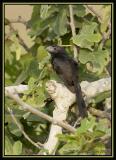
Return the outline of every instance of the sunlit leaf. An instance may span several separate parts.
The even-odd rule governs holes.
[[[9,63],[11,64],[13,60],[13,55],[11,53],[10,46],[11,46],[13,42],[11,40],[7,40],[6,42],[5,40],[5,62],[8,60]]]
[[[44,19],[47,17],[48,10],[50,6],[48,5],[41,5],[40,13],[40,17]]]
[[[100,41],[102,38],[101,34],[99,32],[95,33],[93,32],[96,31],[97,27],[97,23],[93,22],[90,24],[83,24],[82,29],[81,29],[79,34],[78,34],[72,38],[74,44],[75,44],[81,47],[82,48],[87,48],[91,50],[93,50],[92,47],[96,41],[96,43],[100,42]]]
[[[62,9],[58,14],[54,23],[53,28],[54,32],[59,36],[66,34],[67,30],[67,22],[66,24],[67,20],[67,16],[65,15],[67,15],[66,10],[64,10]]]
[[[73,13],[79,17],[84,17],[86,13],[85,8],[83,5],[73,5]]]
[[[22,151],[22,143],[20,141],[16,141],[13,145],[13,155],[21,155]]]
[[[79,133],[83,133],[87,131],[87,130],[93,132],[93,128],[96,124],[95,119],[93,116],[90,120],[90,121],[86,119],[83,119],[81,122],[81,127],[77,129],[77,135]]]
[[[93,72],[97,72],[98,74],[102,73],[104,68],[108,63],[110,58],[109,56],[109,52],[106,50],[101,50],[90,52],[86,50],[80,50],[79,59],[81,63],[85,64],[89,62],[92,64],[92,68],[90,68],[90,71]]]
[[[12,155],[13,153],[13,152],[12,144],[10,140],[6,135],[5,137],[5,155]]]
[[[37,51],[37,58],[40,63],[43,59],[44,61],[44,57],[45,59],[48,55],[48,53],[44,46],[40,46]]]

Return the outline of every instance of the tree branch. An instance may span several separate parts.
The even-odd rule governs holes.
[[[11,19],[9,20],[11,24],[12,23],[23,23],[21,24],[27,25],[27,21],[25,20],[20,16],[16,19]]]
[[[97,10],[92,9],[94,8],[89,5],[85,5],[85,7],[93,13],[94,13],[96,17],[97,17],[100,22],[102,21],[102,19],[101,14],[100,16],[98,12],[95,11]]]
[[[111,114],[110,114],[105,111],[102,111],[91,107],[88,109],[91,114],[98,117],[105,118],[109,119],[111,122]]]
[[[75,26],[74,21],[73,13],[73,9],[72,5],[69,5],[70,21],[70,25],[72,33],[73,38],[76,34]],[[77,58],[78,54],[77,49],[75,45],[73,47],[74,53],[74,57],[77,61]]]
[[[46,143],[45,143],[43,147],[48,150],[49,154],[55,154],[55,152],[58,146],[58,139],[56,136],[57,134],[61,134],[62,132],[62,127],[73,133],[77,130],[73,127],[63,122],[64,121],[66,120],[67,115],[69,107],[70,106],[74,103],[76,98],[74,94],[67,89],[63,84],[58,83],[55,81],[51,80],[46,83],[46,89],[54,101],[56,105],[56,106],[53,112],[53,118],[41,112],[29,105],[23,102],[22,101],[15,93],[16,93],[16,91],[20,93],[21,92],[24,90],[28,89],[28,87],[20,85],[19,84],[19,88],[15,86],[6,87],[5,90],[5,94],[13,99],[20,105],[25,109],[29,111],[34,114],[38,115],[40,117],[52,122],[52,123],[48,139]],[[109,90],[111,90],[111,78],[104,78],[97,81],[91,82],[89,82],[85,81],[81,82],[82,93],[83,92],[85,96],[85,100],[86,104],[89,104],[91,102],[91,98],[94,97],[100,93]],[[45,151],[43,154],[46,155]],[[95,111],[94,114],[95,116]]]
[[[48,81],[46,84],[46,88],[51,97],[54,100],[55,104],[55,108],[53,112],[53,119],[54,119],[58,121],[60,120],[61,121],[66,121],[67,116],[69,108],[74,102],[76,97],[75,98],[75,94],[74,94],[68,90],[65,86],[52,80],[53,81]],[[57,148],[59,143],[59,141],[57,137],[57,134],[62,134],[62,128],[59,126],[52,124],[51,127],[48,139],[49,140],[45,143],[44,148],[48,150],[49,154],[55,154]],[[46,154],[45,152],[44,155]],[[52,146],[51,144],[52,142]]]
[[[12,110],[9,108],[8,109],[8,110],[13,120],[14,123],[15,121],[15,123],[24,136],[29,142],[35,146],[40,149],[42,146],[43,148],[43,143],[42,145],[39,141],[38,144],[31,140],[29,137],[24,131],[22,127],[19,123],[14,115]],[[38,145],[39,145],[39,146],[38,147]],[[41,147],[40,148],[40,146],[41,146]]]
[[[7,94],[5,95],[11,98],[16,102],[23,107],[24,110],[27,110],[32,113],[50,122],[56,125],[60,126],[73,133],[75,132],[75,128],[74,128],[71,126],[63,122],[59,121],[58,121],[54,119],[50,116],[49,116],[46,114],[34,108],[30,105],[27,104],[20,99],[19,96],[8,91],[4,93]]]
[[[20,45],[22,45],[27,52],[31,51],[30,50],[23,40],[18,33],[16,35],[16,36],[18,40]],[[11,32],[17,32],[12,25],[10,21],[8,19],[8,24],[10,28]],[[5,37],[5,41],[6,40],[8,39],[10,34],[7,34],[9,35]]]
[[[101,48],[103,48],[104,45],[107,39],[109,39],[109,38],[111,34],[111,20],[109,20],[108,27],[108,31],[100,34],[102,34]],[[102,22],[102,18],[100,14],[90,5],[85,5],[85,7],[93,13],[94,13],[94,15],[98,18],[99,22],[103,23]]]
[[[109,31],[102,33],[102,38],[101,47],[102,49],[105,44],[106,40],[110,38],[111,32],[111,21],[110,19],[108,26],[108,30]]]

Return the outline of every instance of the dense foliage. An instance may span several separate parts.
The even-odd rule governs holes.
[[[30,20],[25,25],[29,30],[28,35],[33,38],[34,44],[28,51],[20,42],[18,32],[11,30],[10,36],[5,39],[5,57],[4,61],[5,65],[5,86],[17,85],[22,83],[29,85],[29,90],[24,92],[21,96],[24,101],[29,104],[47,114],[52,116],[52,112],[54,108],[53,102],[48,105],[45,101],[48,95],[45,89],[45,83],[51,79],[59,80],[55,73],[53,71],[50,62],[50,56],[46,50],[46,46],[53,44],[63,45],[66,49],[70,56],[74,57],[74,53],[73,46],[77,46],[78,53],[76,58],[79,62],[80,73],[80,81],[85,80],[92,81],[100,79],[100,78],[109,76],[106,66],[110,63],[111,57],[111,28],[110,24],[111,18],[111,5],[72,5],[73,14],[75,29],[75,36],[72,36],[72,30],[70,24],[70,18],[69,5],[60,5],[56,4],[52,5],[33,5],[33,11]],[[15,115],[23,129],[33,141],[44,143],[49,135],[50,124],[45,120],[38,117],[29,112],[25,111],[12,100],[6,96],[5,101],[5,155],[24,155],[35,154],[39,152],[39,149],[34,146],[29,142],[25,138],[21,132],[13,122],[7,108],[8,107],[12,108]],[[61,155],[65,154],[74,155],[103,155],[107,153],[106,147],[102,141],[96,139],[106,134],[110,134],[110,130],[107,124],[107,119],[101,119],[97,122],[95,117],[90,115],[89,119],[82,120],[81,125],[75,134],[68,134],[58,135],[61,143],[57,150],[57,154]],[[5,27],[10,27],[10,20],[5,19]],[[96,101],[95,107],[96,107],[105,100],[103,95],[98,104]],[[73,116],[73,111],[68,118],[74,121]]]

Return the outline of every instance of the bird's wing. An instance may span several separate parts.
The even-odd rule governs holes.
[[[75,76],[71,74],[73,74],[72,70],[71,63],[69,63],[69,60],[65,59],[55,58],[53,62],[53,67],[56,72],[59,76],[65,83],[65,84],[69,85],[73,85],[72,76]]]

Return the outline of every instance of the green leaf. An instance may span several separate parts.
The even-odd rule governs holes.
[[[21,155],[22,153],[22,143],[20,141],[16,141],[13,145],[13,155]]]
[[[75,142],[71,142],[73,143],[68,143],[63,146],[59,151],[60,154],[63,155],[68,155],[66,154],[71,155],[77,155],[79,153],[80,147],[81,146],[77,146],[79,145]]]
[[[87,11],[90,12],[93,16],[97,16],[98,19],[100,23],[100,29],[103,34],[106,30],[108,26],[108,24],[111,18],[111,4],[107,5],[90,5],[88,6],[92,8],[91,9],[95,12],[93,12],[90,10]]]
[[[46,99],[45,91],[43,87],[39,87],[38,92],[37,90],[38,94],[37,92],[38,96],[36,99],[37,104],[40,106],[42,106],[44,103],[45,98]]]
[[[21,64],[23,66],[23,70],[21,72],[18,76],[15,82],[15,85],[19,84],[25,81],[29,76],[34,76],[32,77],[37,78],[40,72],[39,70],[38,63],[37,59],[34,57],[32,57],[29,53],[28,55],[22,58],[21,61],[22,61]]]
[[[45,59],[48,55],[48,53],[45,49],[44,46],[40,46],[37,51],[37,58],[40,63],[43,59],[44,61],[44,57]]]
[[[40,71],[38,65],[38,60],[36,58],[32,60],[30,64],[28,69],[29,75],[30,76],[34,76],[32,77],[37,78],[40,73]]]
[[[111,5],[107,5],[107,6],[103,8],[102,17],[101,24],[100,28],[102,33],[104,33],[106,30],[108,26],[108,24],[111,18]]]
[[[73,5],[73,11],[74,15],[75,15],[79,17],[84,17],[86,13],[85,7],[82,5]]]
[[[82,48],[89,48],[87,49],[92,50],[91,45],[92,47],[93,43],[89,41],[86,39],[85,40],[85,35],[77,35],[72,38],[73,39],[73,43],[76,44],[76,45],[81,47]]]
[[[105,44],[105,48],[106,47],[110,49],[111,49],[111,39],[108,39]]]
[[[100,119],[98,124],[95,129],[95,131],[100,131],[106,133],[110,132],[109,131],[108,121],[105,117],[104,119]],[[110,128],[110,130],[111,130],[111,129]]]
[[[28,80],[28,85],[30,90],[34,89],[34,88],[36,84],[35,85],[36,79],[34,77],[30,77],[29,82]]]
[[[67,33],[67,23],[66,25],[67,21],[67,14],[66,9],[62,9],[62,11],[61,9],[57,15],[56,19],[53,25],[53,29],[55,33],[59,36],[63,35]]]
[[[94,135],[92,135],[96,138],[98,138],[104,136],[104,132],[100,130],[95,129],[94,131]]]
[[[28,22],[28,26],[34,29],[36,28],[39,22],[40,21],[38,21],[40,17],[40,13],[41,5],[34,5],[33,8],[33,10],[30,21]]]
[[[63,145],[59,150],[60,155],[99,155],[97,154],[101,155],[105,154],[105,147],[104,143],[100,141],[100,137],[104,136],[106,134],[111,134],[111,132],[108,132],[108,126],[106,118],[104,122],[104,120],[97,122],[95,117],[91,116],[88,116],[90,117],[84,119],[81,121],[81,125],[74,134],[72,134],[58,135],[59,141],[63,142]],[[103,125],[103,124],[105,124],[104,128]],[[106,128],[105,130],[103,129]]]
[[[5,137],[5,155],[12,155],[13,153],[13,152],[12,144],[10,140],[6,135]]]
[[[47,17],[48,9],[51,7],[48,5],[41,5],[40,14],[40,16],[43,20],[44,19]]]
[[[101,34],[97,33],[94,34],[86,35],[85,38],[86,39],[90,42],[99,42],[102,38]]]
[[[91,52],[87,50],[80,50],[79,59],[79,61],[83,64],[84,64],[88,63],[92,66],[87,68],[87,69],[94,73],[100,74],[101,73],[102,73],[105,67],[108,63],[110,58],[109,56],[109,52],[106,50],[100,50],[99,48],[99,50]]]
[[[16,136],[19,137],[23,134],[22,133],[19,128],[18,128],[16,124],[12,123],[10,123],[9,128],[10,132]],[[22,124],[20,123],[19,121],[20,125]]]
[[[96,22],[92,22],[88,24],[84,23],[83,24],[81,31],[80,29],[80,34],[86,35],[87,34],[93,34],[95,30],[96,32],[98,25]]]
[[[28,113],[29,115],[27,115],[29,116],[24,118],[28,120],[27,121],[36,122],[40,125],[41,122],[42,124],[45,123],[47,123],[45,119],[42,118],[32,114],[29,114],[29,113],[28,111]]]
[[[30,86],[29,90],[26,94],[26,95],[23,96],[23,100],[26,100],[26,103],[31,104],[29,105],[33,105],[32,106],[37,108],[38,107],[43,107],[45,105],[44,100],[46,99],[45,90],[43,86],[42,81],[39,81],[39,82],[38,86],[37,83],[34,83],[38,81],[36,80],[31,77],[29,81],[29,86]]]
[[[87,131],[88,130],[92,132],[93,132],[93,128],[96,124],[94,116],[93,118],[92,116],[90,120],[84,119],[81,121],[81,125],[77,130],[77,135],[79,133],[83,133]]]
[[[12,100],[8,99],[5,98],[5,101],[8,107],[9,107],[9,103],[10,104],[12,105],[12,107],[10,106],[11,110],[12,108],[14,113],[15,113],[15,117],[18,119],[22,118],[22,115],[25,114],[26,111],[22,110],[19,109],[19,106],[14,105]],[[5,122],[8,122],[9,123],[9,127],[12,123],[12,118],[10,114],[10,113],[5,110]],[[13,128],[10,129],[13,130]],[[6,105],[5,108],[6,110]]]
[[[100,93],[101,94],[94,96],[96,97],[91,98],[93,99],[95,103],[98,103],[106,99],[107,98],[111,97],[111,91],[107,91]]]
[[[104,144],[100,143],[96,143],[96,146],[94,148],[94,154],[97,155],[105,155],[105,151],[106,151]]]
[[[38,23],[37,23],[35,28],[30,31],[29,34],[31,37],[36,36],[36,37],[42,35],[43,37],[45,32],[43,31],[46,31],[50,26],[54,20],[56,18],[53,16],[51,17],[46,18],[48,19],[38,21]],[[48,26],[48,24],[49,24],[49,25]],[[46,35],[45,34],[45,36],[46,36]]]
[[[18,76],[14,84],[16,85],[20,84],[24,81],[25,81],[29,74],[28,70],[26,69],[27,70],[23,70]]]
[[[7,40],[6,42],[5,40],[5,63],[8,61],[11,65],[13,60],[13,55],[11,53],[10,46],[11,46],[13,42],[11,40]]]
[[[97,27],[97,23],[93,22],[89,24],[83,24],[82,29],[81,29],[79,34],[78,34],[72,38],[74,44],[75,44],[83,48],[87,48],[91,50],[93,50],[92,47],[94,44],[95,43],[101,42],[100,41],[102,38],[101,34],[99,32],[95,33],[94,32],[96,31]]]
[[[26,52],[23,46],[23,45],[20,44],[18,39],[15,33],[13,33],[13,34],[10,38],[13,42],[11,46],[10,45],[10,49],[12,52],[16,52],[16,60],[18,60],[20,59],[21,55],[27,54],[26,53]],[[17,54],[18,54],[18,55],[17,56]],[[19,59],[17,59],[17,58],[18,58]]]

